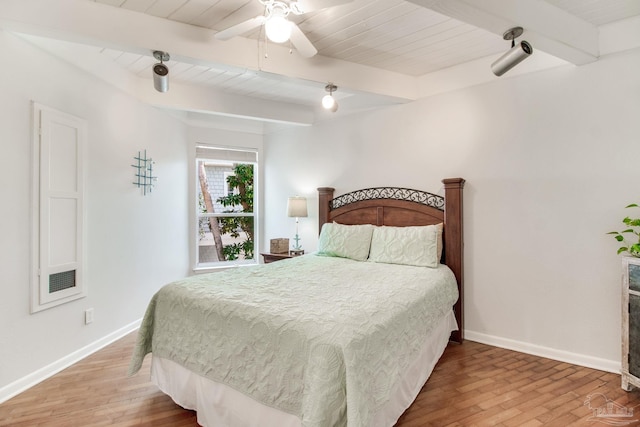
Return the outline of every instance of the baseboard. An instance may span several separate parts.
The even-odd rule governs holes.
[[[614,360],[603,359],[537,345],[494,336],[472,331],[465,330],[464,335],[465,339],[485,344],[551,359],[608,372],[619,374],[621,370],[621,361]]]
[[[139,328],[142,318],[122,328],[58,360],[20,379],[0,388],[0,404],[28,389],[99,350]]]

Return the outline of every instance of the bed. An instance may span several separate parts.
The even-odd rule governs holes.
[[[463,342],[463,251],[462,200],[463,178],[444,179],[445,197],[421,191],[399,188],[367,188],[335,197],[333,188],[318,188],[320,237],[318,252],[268,264],[191,277],[164,286],[150,301],[141,326],[129,373],[137,373],[146,354],[152,353],[152,381],[180,406],[197,411],[198,423],[205,426],[307,427],[336,426],[356,427],[393,425],[419,393],[449,341]]]

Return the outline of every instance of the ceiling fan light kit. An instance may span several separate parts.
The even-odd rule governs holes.
[[[271,41],[277,43],[283,43],[289,40],[302,57],[310,58],[317,54],[317,50],[295,22],[288,20],[289,14],[300,15],[322,9],[352,2],[354,0],[300,0],[296,1],[270,0],[258,0],[265,8],[264,14],[260,15],[227,28],[216,33],[215,38],[224,41],[246,33],[264,25],[267,38]]]
[[[265,32],[267,37],[274,43],[283,43],[289,40],[291,36],[291,31],[292,23],[287,19],[288,11],[285,5],[278,4],[281,2],[275,2],[274,6],[265,23]]]
[[[515,40],[518,37],[523,33],[523,27],[512,27],[503,34],[503,39],[507,40],[511,40],[511,49],[505,53],[495,61],[491,65],[492,72],[497,76],[500,76],[507,72],[532,54],[533,50],[532,46],[526,41],[522,41],[516,45]]]

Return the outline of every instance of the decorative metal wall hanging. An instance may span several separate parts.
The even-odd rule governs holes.
[[[151,157],[147,157],[147,153],[145,149],[142,155],[139,150],[137,156],[134,157],[136,164],[131,165],[135,170],[135,180],[133,184],[142,190],[143,195],[147,196],[147,193],[151,193],[157,177],[153,175],[153,166],[154,162]]]

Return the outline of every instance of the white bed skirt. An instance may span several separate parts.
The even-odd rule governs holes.
[[[152,357],[151,379],[163,392],[171,397],[176,403],[184,408],[197,411],[197,420],[200,425],[208,427],[301,427],[301,420],[297,416],[281,411],[258,402],[250,397],[225,385],[200,376],[172,361],[158,357]],[[453,311],[444,317],[433,331],[421,350],[420,355],[398,381],[392,398],[374,418],[372,427],[392,427],[405,410],[412,404],[446,348],[451,332],[458,329]]]

